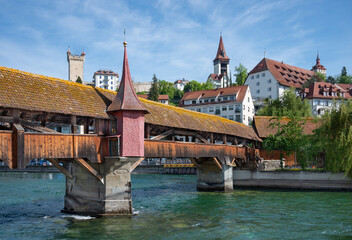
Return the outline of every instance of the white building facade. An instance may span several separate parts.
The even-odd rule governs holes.
[[[251,93],[253,98],[256,111],[261,107],[265,99],[276,99],[282,96],[285,90],[291,88],[295,88],[297,93],[298,94],[302,84],[312,77],[315,73],[311,71],[304,69],[266,58],[263,58],[248,75],[248,76],[244,84],[250,86]]]
[[[98,70],[100,71],[96,71],[93,76],[93,83],[95,87],[103,88],[106,89],[116,91],[118,86],[119,80],[119,75],[110,70]]]
[[[174,83],[174,87],[179,90],[183,91],[186,84],[190,82],[189,81],[184,79],[180,80],[176,80]]]
[[[235,87],[222,88],[211,90],[204,90],[192,92],[185,93],[180,103],[180,107],[190,110],[204,113],[217,115],[224,118],[242,123],[248,126],[252,122],[254,115],[254,108],[253,101],[250,90],[248,86],[233,86]]]

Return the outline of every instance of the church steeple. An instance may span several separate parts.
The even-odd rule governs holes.
[[[222,36],[221,34],[218,48],[216,56],[214,60],[213,59],[214,69],[214,74],[217,74],[220,81],[220,87],[228,87],[229,83],[229,65],[230,59],[227,55],[225,50],[223,41]]]
[[[230,60],[228,56],[227,57],[223,42],[222,37],[221,35],[220,38],[217,54],[214,60],[213,61],[214,63],[218,61],[224,62],[228,62]]]
[[[324,75],[325,77],[326,75],[326,68],[322,65],[321,65],[319,56],[319,52],[318,54],[317,52],[316,65],[312,67],[311,71],[315,72],[316,73],[320,73]]]

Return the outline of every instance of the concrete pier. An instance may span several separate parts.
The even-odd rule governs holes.
[[[72,179],[66,177],[66,187],[65,204],[63,212],[79,214],[98,215],[119,215],[132,214],[131,181],[131,173],[133,164],[141,158],[121,157],[106,157],[103,164],[89,164],[97,170],[102,177],[101,181],[89,171],[73,161],[68,163],[69,170],[73,177]]]
[[[233,191],[233,167],[222,163],[217,164],[214,159],[209,158],[205,158],[207,159],[203,159],[200,165],[197,169],[197,189],[200,191]]]

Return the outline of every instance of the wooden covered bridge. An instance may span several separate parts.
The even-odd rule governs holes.
[[[0,159],[12,169],[25,168],[33,158],[45,158],[52,162],[66,177],[65,211],[78,213],[105,214],[131,213],[132,209],[130,173],[144,158],[151,157],[165,158],[186,157],[191,159],[197,167],[198,182],[197,186],[199,190],[227,190],[233,188],[232,171],[233,164],[258,159],[258,151],[253,147],[261,140],[251,128],[239,123],[216,116],[187,110],[143,99],[138,99],[132,86],[125,44],[123,73],[118,93],[111,91],[44,76],[24,72],[0,66]],[[70,125],[72,134],[64,134],[54,131],[50,126]],[[77,126],[83,126],[84,133],[77,134]],[[179,141],[179,136],[186,136],[187,142]]]

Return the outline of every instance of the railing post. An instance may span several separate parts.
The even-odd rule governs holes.
[[[24,131],[23,127],[19,124],[14,122],[13,126],[13,130],[12,145],[13,146],[12,153],[13,155],[12,160],[9,164],[10,169],[14,169],[18,168],[21,169],[25,168],[24,163]]]

